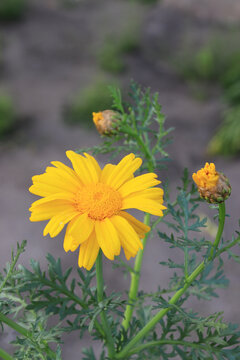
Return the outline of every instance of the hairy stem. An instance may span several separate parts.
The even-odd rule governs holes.
[[[131,282],[129,291],[128,304],[125,311],[124,315],[124,319],[121,325],[127,330],[132,317],[133,312],[134,308],[134,304],[136,300],[138,291],[142,262],[144,252],[146,244],[147,239],[149,234],[146,234],[142,242],[144,248],[139,250],[136,256],[134,268],[134,272],[131,275]],[[149,154],[149,150],[140,136],[136,133],[136,140],[139,146],[140,151],[142,151],[144,157],[147,159],[149,172],[153,172],[154,168],[151,154]],[[144,224],[149,225],[150,223],[150,214],[146,214],[144,220]]]
[[[217,234],[210,253],[210,258],[211,260],[214,256],[218,247],[219,243],[221,239],[222,233],[224,228],[225,220],[225,202],[219,204],[219,224]]]
[[[186,291],[193,282],[199,275],[204,269],[206,264],[203,260],[197,267],[185,280],[185,285],[175,293],[169,301],[169,307],[161,310],[143,327],[125,347],[116,355],[116,359],[126,358],[126,356],[129,356],[129,353],[138,342],[148,334],[150,330],[154,328],[159,321],[166,315],[171,308],[171,305],[174,305]],[[207,260],[207,262],[214,260],[214,255],[222,235],[223,230],[225,221],[225,205],[220,203],[219,210],[219,223],[217,235],[215,240],[213,244],[213,252],[212,250],[209,257]]]
[[[48,286],[72,299],[73,302],[79,305],[84,309],[87,309],[87,305],[76,295],[72,292],[66,289],[61,289],[63,288],[59,286],[54,284],[51,280],[46,279],[45,277],[41,277],[41,282],[47,286]],[[94,322],[96,328],[102,336],[104,335],[100,324],[99,323],[97,319],[95,319]]]
[[[4,314],[0,313],[0,321],[5,323],[7,325],[13,329],[17,332],[25,337],[30,337],[30,332],[25,328],[18,324],[14,321],[6,316]]]
[[[125,358],[133,347],[136,344],[144,337],[148,334],[151,329],[164,317],[171,308],[171,306],[168,307],[161,310],[143,327],[127,345],[123,348],[121,352],[116,355],[116,359]],[[196,278],[203,270],[205,266],[205,262],[202,262],[193,272],[186,280],[186,282],[184,286],[174,294],[174,296],[170,299],[169,303],[170,305],[174,305],[184,293]]]
[[[122,326],[127,330],[129,326],[129,324],[131,320],[134,308],[134,302],[136,301],[137,297],[138,290],[140,277],[140,273],[141,269],[143,256],[148,234],[144,237],[144,238],[142,242],[143,244],[143,249],[140,249],[137,254],[136,257],[134,269],[134,272],[131,273],[131,283],[129,293],[129,297],[128,301],[129,303],[126,307],[125,313],[124,315],[124,319],[122,323]],[[145,224],[149,225],[150,221],[150,215],[146,213],[144,221]]]
[[[53,357],[55,357],[55,353],[50,349],[48,345],[44,344],[44,349],[40,349],[38,344],[36,344],[32,338],[31,333],[30,331],[18,324],[16,322],[9,318],[4,315],[5,314],[0,313],[0,322],[2,322],[9,326],[10,327],[23,336],[31,340],[34,345],[40,350],[38,351],[45,351],[45,352]]]
[[[181,346],[193,348],[200,349],[207,351],[209,351],[213,350],[213,346],[206,344],[202,344],[193,342],[189,342],[180,340],[169,340],[166,339],[162,340],[158,340],[149,342],[145,344],[140,345],[134,348],[129,352],[129,356],[130,356],[141,351],[150,347],[162,345],[181,345]],[[221,351],[221,349],[216,349],[218,348],[214,347],[214,351]]]
[[[14,358],[7,353],[7,352],[0,348],[0,358],[4,360],[14,360]]]
[[[240,244],[240,236],[239,236],[231,242],[229,244],[222,248],[218,250],[218,251],[216,255],[217,256],[218,256],[232,247],[238,244],[239,242]]]
[[[12,262],[8,272],[7,273],[5,278],[2,283],[0,287],[0,292],[1,292],[8,280],[12,274],[13,271],[19,258],[19,257],[21,254],[23,250],[21,249],[22,245],[18,250],[16,255]]]
[[[114,358],[115,351],[114,346],[114,341],[110,331],[110,329],[104,309],[103,308],[100,314],[100,315],[102,323],[102,326],[106,341],[106,346],[107,344],[109,359]],[[99,252],[96,262],[96,269],[97,289],[97,295],[98,303],[100,304],[104,299],[104,293],[103,295],[104,287],[103,277],[102,262],[102,252],[100,249]]]

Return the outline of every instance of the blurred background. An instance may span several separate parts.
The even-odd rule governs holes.
[[[162,180],[168,179],[173,199],[184,168],[188,167],[191,173],[204,166],[205,161],[214,161],[218,170],[223,171],[229,177],[232,188],[232,196],[227,202],[227,210],[232,216],[226,220],[225,236],[227,240],[238,226],[240,194],[239,190],[240,162],[240,0],[62,0],[0,0],[0,209],[1,248],[0,257],[2,267],[10,258],[11,248],[16,246],[17,241],[28,239],[27,250],[20,261],[27,265],[31,256],[46,266],[45,256],[48,251],[61,258],[65,268],[71,265],[77,268],[77,253],[65,254],[62,246],[63,234],[53,239],[42,237],[44,223],[30,223],[28,209],[36,197],[27,192],[33,175],[42,173],[51,160],[59,160],[66,163],[65,150],[93,146],[101,141],[92,123],[92,112],[109,108],[111,104],[107,85],[117,85],[126,95],[131,78],[157,92],[167,118],[167,127],[174,126],[173,143],[168,147],[172,160],[168,170],[159,175]],[[218,292],[221,296],[207,305],[193,299],[192,306],[203,314],[224,310],[226,321],[239,322],[239,267],[226,259],[226,272],[230,280],[229,288]],[[156,238],[150,240],[145,255],[141,285],[146,291],[153,291],[159,283],[166,285],[171,274],[158,264],[170,256],[169,248]],[[77,333],[64,338],[63,359],[77,360],[81,358],[81,349],[88,344],[88,339],[79,342]],[[108,288],[118,290],[128,286],[129,279],[124,279],[107,261],[105,267]],[[4,349],[12,349],[8,344],[17,335],[7,328],[0,340]],[[204,214],[213,216],[205,203],[200,209]],[[94,345],[97,354],[99,344]]]

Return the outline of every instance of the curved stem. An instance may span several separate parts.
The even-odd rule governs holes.
[[[210,257],[211,259],[213,258],[215,253],[216,253],[217,248],[221,239],[222,233],[224,228],[225,220],[225,202],[219,204],[219,224],[217,234],[214,242],[210,253]]]
[[[29,339],[34,343],[39,350],[42,350],[49,354],[54,358],[56,357],[54,352],[50,349],[48,345],[45,344],[45,349],[40,349],[38,344],[35,343],[31,336],[31,332],[29,331],[25,328],[18,324],[14,321],[6,316],[4,314],[0,313],[0,322],[2,322],[4,323],[13,329],[20,334]]]
[[[134,346],[136,344],[149,333],[150,330],[155,327],[158,322],[163,318],[172,307],[170,306],[161,310],[144,326],[126,346],[116,355],[116,359],[126,358]],[[204,269],[206,264],[203,260],[197,267],[185,280],[185,285],[175,293],[169,301],[169,305],[174,305],[198,276]],[[207,258],[207,262],[214,260],[214,255],[221,238],[224,226],[225,218],[225,203],[219,205],[219,225],[218,230],[215,241],[214,241],[212,250],[208,259]]]
[[[14,262],[12,262],[7,274],[0,287],[0,292],[2,292],[2,290],[10,277],[14,269],[19,257],[21,253],[22,252],[18,251],[13,261]]]
[[[218,251],[216,255],[217,256],[221,254],[226,251],[240,242],[240,236],[237,237],[237,238],[224,247],[219,250]]]
[[[136,300],[138,291],[141,269],[142,265],[142,261],[145,248],[147,239],[149,235],[149,233],[145,235],[143,241],[142,239],[143,249],[139,250],[136,256],[134,268],[134,272],[131,275],[131,282],[129,291],[128,304],[125,311],[124,315],[124,319],[121,325],[127,330],[132,317],[133,312],[134,308],[134,303]],[[140,136],[137,135],[136,138],[140,148],[148,160],[148,169],[151,173],[154,168],[152,161],[152,158],[150,154],[148,149]],[[144,220],[144,224],[149,225],[150,223],[150,214],[146,214]]]
[[[84,309],[87,309],[87,306],[80,298],[70,291],[66,289],[62,289],[61,287],[54,284],[49,280],[43,277],[41,277],[41,282],[49,287],[54,289],[70,298],[73,302],[79,305]],[[95,319],[94,322],[96,328],[102,336],[104,335],[100,325],[97,319]]]
[[[108,352],[109,358],[113,358],[113,357],[115,353],[114,345],[114,341],[112,336],[110,330],[106,315],[104,311],[104,309],[103,308],[100,314],[100,315],[102,323],[103,331],[105,335],[106,343],[108,350]],[[103,293],[104,285],[103,279],[102,262],[102,252],[100,249],[96,262],[96,270],[97,290],[97,295],[98,303],[100,304],[104,299]]]
[[[3,322],[10,327],[25,337],[30,337],[30,332],[25,328],[18,324],[14,321],[6,316],[4,314],[0,313],[0,322]]]
[[[150,347],[161,345],[181,345],[185,347],[187,347],[205,350],[206,351],[208,351],[212,349],[212,346],[206,344],[202,344],[191,342],[184,341],[180,340],[155,340],[157,341],[152,341],[145,344],[142,344],[134,348],[130,351],[128,355],[130,356],[141,351]],[[214,348],[215,351],[221,351],[220,349]]]
[[[14,358],[5,351],[4,350],[0,348],[0,358],[4,360],[14,360]]]
[[[133,346],[139,342],[142,338],[146,336],[151,329],[164,317],[171,308],[171,306],[169,307],[161,310],[144,326],[128,344],[116,355],[116,359],[125,358],[127,357],[129,352],[133,347]],[[174,294],[174,296],[170,299],[169,304],[172,305],[176,303],[195,279],[203,270],[205,266],[205,262],[202,262],[193,272],[186,280],[186,282],[184,286]]]
[[[137,129],[133,130],[130,126],[123,126],[122,125],[121,130],[123,134],[127,134],[134,138],[135,138],[136,141],[138,145],[140,151],[147,160],[148,164],[148,168],[151,167],[152,169],[148,171],[153,171],[153,161],[152,162],[153,157],[151,152],[144,142],[141,135],[137,132]]]
[[[134,272],[131,273],[131,284],[130,286],[128,304],[125,311],[124,318],[122,325],[125,329],[126,330],[128,329],[132,316],[134,308],[134,302],[136,301],[137,297],[138,290],[140,277],[140,273],[141,269],[143,256],[146,243],[148,237],[147,233],[142,242],[143,245],[143,249],[140,249],[137,254],[136,257],[134,269]],[[151,215],[147,214],[145,216],[144,223],[148,225],[149,225],[150,221],[150,216]]]

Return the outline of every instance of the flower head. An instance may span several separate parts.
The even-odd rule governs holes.
[[[65,251],[75,251],[80,245],[78,265],[89,270],[94,264],[100,248],[108,259],[113,260],[115,256],[119,255],[122,246],[127,259],[134,257],[142,246],[141,240],[151,228],[139,221],[124,210],[134,208],[159,216],[163,216],[163,189],[154,187],[160,183],[156,178],[157,174],[149,173],[135,177],[134,172],[141,166],[142,160],[133,154],[126,155],[117,165],[107,164],[102,170],[95,159],[88,154],[80,155],[72,151],[67,151],[66,154],[72,163],[73,169],[57,161],[53,161],[51,167],[47,167],[44,174],[34,176],[32,185],[28,191],[43,197],[33,203],[30,209],[31,213],[30,221],[50,220],[44,230],[43,235],[57,236],[67,223],[66,232],[63,245]]]
[[[219,174],[217,172],[215,168],[215,164],[214,163],[210,163],[210,165],[207,161],[204,168],[202,168],[192,175],[193,179],[197,185],[199,187],[209,189],[216,186],[217,183],[219,178]]]
[[[197,185],[200,196],[210,203],[220,203],[226,200],[230,196],[231,192],[231,187],[227,178],[224,174],[216,171],[214,162],[209,164],[208,161],[205,165],[205,167],[197,171],[197,173],[193,173],[192,177],[194,181]]]
[[[120,115],[116,112],[111,110],[103,110],[105,111],[95,113],[94,111],[93,114],[93,121],[98,131],[101,135],[111,135],[114,129],[114,124],[116,124],[117,118]]]

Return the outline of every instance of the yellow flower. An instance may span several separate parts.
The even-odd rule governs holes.
[[[65,251],[75,251],[80,246],[78,265],[82,268],[91,269],[101,248],[106,257],[111,260],[120,253],[121,247],[123,247],[126,258],[134,257],[142,246],[141,240],[151,228],[139,221],[124,210],[134,208],[159,216],[163,216],[163,189],[153,187],[161,183],[156,179],[157,175],[153,173],[148,173],[134,178],[133,174],[142,165],[142,160],[133,154],[126,155],[117,165],[107,164],[102,171],[96,160],[88,154],[84,153],[85,157],[72,151],[67,151],[66,154],[72,163],[73,169],[56,160],[52,162],[53,167],[47,167],[44,174],[34,176],[32,185],[28,191],[43,197],[33,203],[30,209],[31,213],[30,221],[50,220],[43,231],[44,236],[49,233],[51,237],[56,237],[68,222],[63,246]]]
[[[225,201],[229,197],[231,193],[231,187],[229,181],[225,175],[216,171],[214,163],[206,163],[204,168],[196,172],[198,173],[193,173],[192,177],[197,185],[200,196],[210,203],[221,203]]]
[[[210,189],[216,186],[217,183],[219,178],[219,174],[217,172],[215,168],[215,164],[214,163],[210,163],[209,165],[208,161],[205,165],[205,167],[200,170],[197,171],[197,173],[193,173],[192,177],[195,182],[197,185],[199,187],[207,189]]]
[[[119,119],[120,114],[115,111],[109,110],[103,110],[105,111],[94,113],[96,112],[91,113],[93,114],[93,121],[98,131],[101,135],[112,135],[114,128],[114,123],[116,127],[116,123]]]
[[[93,117],[93,121],[96,126],[98,123],[98,122],[103,120],[103,116],[102,112],[94,112],[92,113]]]

